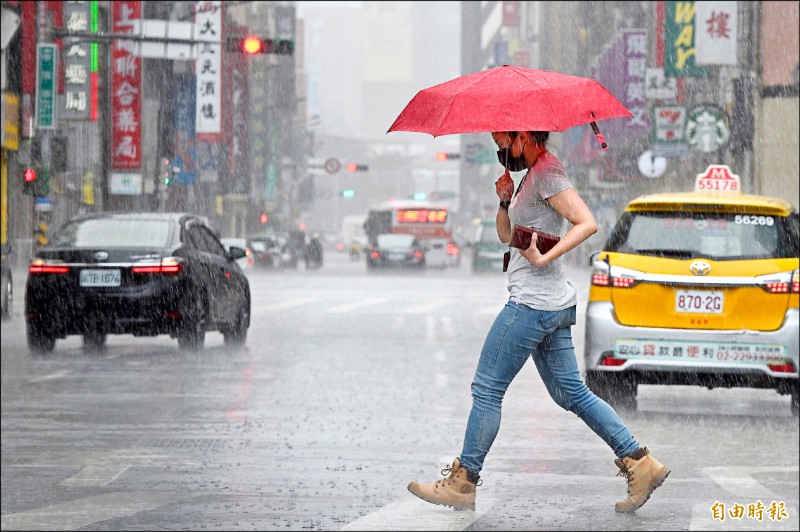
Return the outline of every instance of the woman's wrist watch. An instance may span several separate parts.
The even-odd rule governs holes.
[[[499,204],[499,207],[507,211],[509,207],[511,202],[508,200],[501,200]]]

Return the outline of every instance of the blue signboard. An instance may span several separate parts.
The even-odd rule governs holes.
[[[175,134],[173,160],[173,166],[181,169],[175,172],[173,183],[181,185],[194,184],[197,175],[195,163],[196,159],[195,118],[196,105],[195,101],[196,95],[196,84],[194,75],[178,76],[176,84],[175,98],[173,102],[173,115]]]

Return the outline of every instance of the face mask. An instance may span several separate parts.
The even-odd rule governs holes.
[[[497,151],[498,159],[500,163],[510,171],[515,172],[521,171],[527,169],[527,163],[524,156],[514,157],[510,155],[510,148],[505,148]]]

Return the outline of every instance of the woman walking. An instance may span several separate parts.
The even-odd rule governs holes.
[[[492,137],[499,148],[498,157],[507,170],[494,184],[500,201],[496,217],[497,234],[503,243],[511,241],[513,224],[539,227],[546,232],[559,235],[566,219],[572,226],[555,246],[543,255],[537,250],[535,234],[527,250],[511,249],[508,270],[509,300],[494,322],[486,338],[471,386],[473,405],[469,416],[461,455],[442,473],[450,475],[434,483],[411,482],[408,487],[410,492],[428,502],[460,509],[474,509],[477,486],[485,459],[499,430],[502,399],[509,385],[528,359],[532,358],[549,394],[559,406],[576,414],[609,445],[617,458],[615,462],[627,480],[627,498],[615,504],[616,512],[633,512],[645,503],[653,491],[663,483],[670,471],[637,442],[613,408],[593,394],[581,379],[569,328],[576,323],[576,291],[565,277],[560,257],[583,242],[598,230],[591,212],[571,184],[559,159],[545,148],[548,132],[537,131],[493,132]],[[508,170],[518,171],[527,168],[527,172],[515,192]]]

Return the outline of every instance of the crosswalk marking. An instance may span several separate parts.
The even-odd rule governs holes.
[[[496,499],[485,497],[477,498],[475,511],[455,511],[447,507],[430,504],[408,493],[408,498],[385,506],[376,511],[347,524],[341,530],[365,531],[402,530],[425,530],[456,531],[465,530],[490,509],[495,504]]]
[[[390,299],[384,298],[370,298],[347,304],[337,306],[327,309],[326,312],[331,313],[342,313],[367,307],[382,304],[390,301]]]
[[[266,305],[261,305],[253,309],[254,312],[278,310],[283,310],[304,305],[312,302],[319,301],[320,297],[301,297]]]

